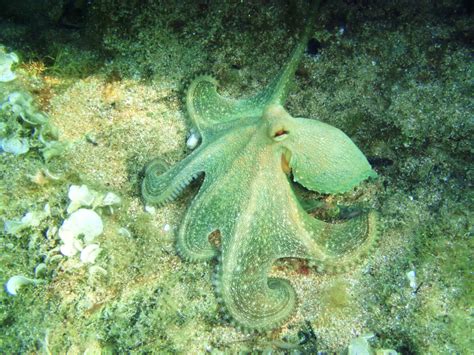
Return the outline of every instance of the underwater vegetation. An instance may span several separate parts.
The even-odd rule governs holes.
[[[18,62],[18,56],[13,53],[6,53],[0,46],[0,84],[2,89],[0,93],[0,147],[4,152],[16,155],[24,154],[33,149],[38,150],[46,162],[55,156],[60,155],[67,147],[67,143],[58,142],[58,133],[54,126],[50,124],[49,118],[35,107],[33,98],[28,92],[22,91],[10,91],[5,83],[13,81],[17,76],[12,69],[12,65]]]
[[[13,65],[19,61],[18,56],[14,53],[6,53],[5,49],[2,47],[0,47],[0,82],[8,82],[14,80],[16,77],[16,75],[12,69],[12,65]]]
[[[0,155],[0,279],[5,291],[0,293],[0,353],[104,353],[343,353],[468,353],[472,347],[472,251],[472,92],[472,9],[463,1],[324,2],[309,33],[306,49],[299,33],[307,12],[306,2],[218,1],[149,2],[137,1],[35,1],[24,0],[6,5],[0,12],[0,42],[3,46],[0,74],[9,80],[0,82],[2,148]],[[338,248],[320,239],[338,234],[316,233],[318,250],[329,250],[347,260],[361,260],[347,268],[318,270],[318,260],[281,258],[269,266],[254,262],[261,284],[274,279],[294,296],[289,299],[293,312],[279,322],[265,322],[265,332],[251,333],[231,325],[242,313],[225,309],[234,299],[215,292],[215,270],[224,270],[229,258],[192,263],[181,258],[175,243],[189,221],[189,208],[202,199],[207,176],[192,180],[176,199],[155,207],[144,205],[140,184],[149,178],[143,166],[159,156],[161,173],[205,160],[199,155],[218,141],[218,134],[237,135],[236,144],[247,137],[231,119],[215,130],[213,123],[200,130],[191,119],[183,90],[188,88],[188,103],[195,102],[197,115],[209,110],[202,98],[210,94],[214,104],[244,102],[260,91],[269,93],[292,49],[300,43],[301,55],[294,65],[294,79],[285,84],[285,107],[271,112],[284,117],[277,122],[300,122],[306,126],[323,125],[330,132],[344,132],[365,156],[378,177],[336,194],[308,190],[292,180],[298,176],[288,151],[283,161],[263,160],[260,167],[273,166],[278,173],[262,180],[250,165],[271,148],[242,160],[242,169],[234,174],[258,182],[260,193],[289,207],[272,209],[270,202],[255,212],[261,222],[274,217],[289,230],[281,215],[301,205],[295,212],[332,227],[367,221],[377,212],[377,244],[362,258],[350,258],[371,242],[361,227],[355,239],[341,233],[339,240],[354,243]],[[209,250],[216,254],[226,241],[223,233],[211,233]],[[263,303],[283,300],[280,294],[263,293],[264,287],[255,289]],[[182,82],[204,71],[211,74],[186,85]],[[290,145],[292,129],[274,146]],[[57,154],[43,155],[49,144],[58,144]],[[311,150],[314,142],[309,136],[299,151]],[[223,145],[221,157],[235,152],[231,144]],[[213,183],[225,190],[224,171]],[[284,244],[274,242],[267,249],[269,255]],[[239,192],[251,194],[244,178]],[[260,127],[257,119],[248,124],[249,130]],[[220,273],[229,283],[233,273]],[[262,116],[263,105],[252,106]]]

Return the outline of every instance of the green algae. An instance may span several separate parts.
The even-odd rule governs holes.
[[[367,10],[357,4],[327,3],[313,34],[323,45],[318,57],[306,56],[297,73],[297,83],[289,102],[291,110],[301,116],[315,116],[346,131],[368,156],[383,157],[387,163],[376,166],[381,180],[373,193],[380,216],[381,240],[368,265],[343,275],[347,298],[342,302],[324,299],[337,279],[295,266],[277,270],[293,280],[303,309],[285,329],[252,339],[220,323],[207,266],[187,266],[175,256],[173,233],[183,215],[186,197],[152,215],[143,212],[138,189],[144,164],[158,154],[171,164],[181,159],[185,154],[186,121],[179,103],[181,80],[201,70],[215,72],[230,96],[258,89],[286,58],[297,32],[293,20],[302,14],[281,4],[265,6],[252,2],[186,3],[178,6],[151,4],[144,8],[115,1],[104,1],[91,6],[84,30],[49,29],[40,33],[41,44],[69,40],[71,48],[63,62],[67,68],[33,73],[32,65],[18,68],[27,76],[26,89],[33,94],[65,139],[73,143],[71,152],[46,164],[35,156],[0,156],[0,209],[3,219],[13,219],[51,204],[51,217],[14,237],[0,234],[0,279],[4,281],[17,273],[32,277],[34,269],[59,242],[45,231],[60,224],[67,204],[67,185],[85,183],[103,192],[113,187],[124,199],[124,206],[111,216],[101,245],[106,250],[100,264],[108,273],[91,279],[88,270],[52,261],[48,268],[47,284],[26,289],[17,298],[0,293],[0,349],[5,352],[49,351],[173,351],[177,352],[289,350],[285,340],[303,350],[341,351],[349,345],[353,332],[378,334],[372,342],[375,348],[392,348],[400,352],[466,352],[473,347],[471,337],[472,280],[469,253],[472,247],[469,183],[473,176],[469,161],[472,151],[472,103],[472,68],[469,57],[472,20],[461,4],[443,0],[437,4],[402,2],[373,5]],[[55,64],[46,57],[58,55],[47,46],[37,46],[26,25],[1,21],[0,41],[29,63]],[[45,168],[62,178],[35,183],[30,179]],[[316,341],[300,345],[299,331],[309,332],[306,320],[314,331]],[[93,70],[68,68],[83,53],[85,66],[99,59]],[[405,274],[415,269],[419,288],[414,295]],[[85,52],[77,31],[92,44]],[[86,134],[93,132],[96,145],[84,139]],[[127,227],[131,238],[114,232]],[[338,311],[325,314],[324,303]],[[367,195],[358,198],[368,205]],[[340,35],[341,20],[346,27]]]

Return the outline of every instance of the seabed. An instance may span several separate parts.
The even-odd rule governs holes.
[[[144,205],[139,190],[146,164],[156,157],[171,165],[190,153],[185,143],[191,129],[182,104],[183,83],[204,70],[219,79],[221,93],[236,98],[255,93],[269,82],[285,62],[298,39],[306,2],[214,1],[151,2],[87,1],[22,1],[0,5],[0,59],[13,52],[19,59],[10,66],[17,78],[0,83],[0,131],[2,140],[15,129],[22,145],[4,146],[0,153],[0,216],[4,227],[0,232],[0,280],[6,287],[0,294],[0,353],[285,353],[292,354],[319,353],[383,354],[470,353],[474,347],[471,332],[473,327],[472,228],[473,79],[472,50],[474,30],[471,4],[457,1],[326,2],[322,5],[307,53],[300,64],[287,107],[293,116],[316,118],[343,130],[369,158],[379,177],[340,197],[316,196],[329,204],[362,203],[377,211],[379,242],[373,252],[354,269],[336,275],[317,272],[304,262],[293,260],[278,261],[271,273],[288,279],[297,291],[299,302],[296,314],[282,327],[264,334],[245,334],[226,322],[219,312],[211,281],[214,262],[191,264],[180,259],[174,249],[174,237],[198,183],[193,184],[181,198],[159,209]],[[103,231],[91,241],[80,240],[81,245],[67,244],[61,226],[74,212],[73,201],[81,208],[94,209],[103,223]],[[20,118],[12,129],[5,103],[14,91],[33,99],[27,115],[44,112],[48,123],[32,124]],[[84,187],[82,196],[71,195],[71,186]],[[14,276],[24,277],[18,286],[7,282]],[[74,249],[75,255],[64,255],[64,245]],[[105,203],[107,192],[120,199]],[[80,251],[92,243],[88,253]]]

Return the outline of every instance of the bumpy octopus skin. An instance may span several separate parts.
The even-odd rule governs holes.
[[[310,216],[301,205],[293,189],[290,177],[307,189],[326,194],[342,193],[350,190],[366,178],[376,176],[364,155],[342,131],[318,120],[292,117],[283,107],[292,78],[303,53],[305,44],[303,40],[295,49],[288,63],[268,87],[253,97],[237,100],[226,98],[218,94],[216,80],[209,76],[199,76],[192,81],[186,93],[186,107],[188,115],[201,137],[201,144],[184,159],[164,173],[161,163],[150,163],[141,190],[146,203],[162,205],[174,199],[197,176],[204,174],[203,182],[187,211],[177,236],[176,248],[179,255],[186,260],[196,262],[219,258],[214,280],[217,298],[233,324],[245,330],[265,331],[279,326],[289,319],[296,308],[297,299],[294,289],[287,280],[267,277],[273,264],[279,258],[299,258],[311,260],[322,270],[335,270],[346,268],[368,253],[375,239],[375,215],[369,213],[342,223],[328,223]],[[219,248],[209,240],[209,234],[220,231]]]

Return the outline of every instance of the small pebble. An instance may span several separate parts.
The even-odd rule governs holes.
[[[412,270],[408,272],[407,271],[406,275],[409,282],[410,287],[414,290],[416,290],[417,286],[416,278],[416,274],[414,270]]]
[[[131,238],[132,237],[131,232],[127,229],[123,227],[122,227],[118,229],[118,234],[122,236],[127,238]]]
[[[156,213],[156,211],[155,207],[147,205],[145,206],[145,210],[147,213],[154,214]]]
[[[192,150],[196,148],[199,143],[200,137],[198,133],[194,132],[192,132],[188,138],[186,142],[186,146],[190,149]]]

